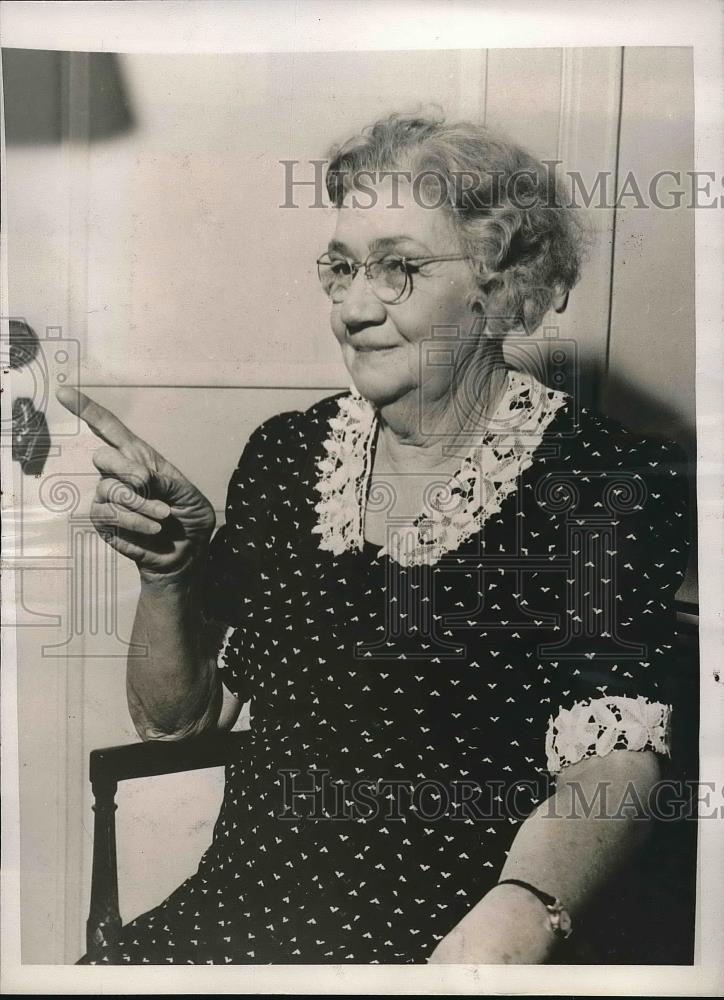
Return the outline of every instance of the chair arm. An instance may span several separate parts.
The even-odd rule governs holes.
[[[216,731],[184,740],[173,741],[155,740],[92,750],[89,757],[89,776],[92,784],[113,783],[124,780],[226,765],[234,760],[240,745],[248,736],[248,731]]]
[[[699,615],[699,606],[698,602],[688,601],[676,599],[674,605],[679,632],[680,636],[691,636],[698,635]]]
[[[118,903],[115,821],[115,795],[119,781],[226,765],[237,759],[240,745],[248,736],[248,731],[217,731],[177,742],[157,740],[92,750],[89,760],[89,774],[93,792],[94,829],[90,911],[87,923],[87,961],[118,961],[117,946],[121,925]]]

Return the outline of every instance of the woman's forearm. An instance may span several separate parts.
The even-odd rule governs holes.
[[[643,814],[634,819],[632,803],[645,803],[660,774],[658,759],[650,752],[614,751],[605,757],[594,757],[566,768],[559,778],[557,792],[521,825],[499,879],[517,878],[561,900],[572,917],[575,932],[576,917],[594,897],[596,893],[646,839],[650,822]],[[527,890],[510,884],[493,888],[440,943],[431,957],[434,962],[538,964],[549,960],[557,941],[543,904]],[[584,803],[594,804],[592,811]]]
[[[132,647],[140,648],[141,652],[129,654],[127,666],[127,692],[129,708],[135,727],[143,739],[178,738],[195,735],[216,727],[222,704],[222,689],[208,633],[202,620],[198,576],[173,581],[151,582],[143,580],[132,633]]]
[[[649,833],[649,822],[644,808],[652,787],[660,778],[660,761],[653,753],[619,750],[602,757],[592,757],[565,768],[558,778],[556,793],[525,821],[514,842],[501,874],[501,879],[514,878],[526,881],[563,900],[573,917],[582,910],[598,891],[644,842]]]

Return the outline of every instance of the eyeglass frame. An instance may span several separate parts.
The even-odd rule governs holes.
[[[464,254],[433,256],[410,256],[397,254],[393,251],[374,251],[368,255],[365,261],[360,262],[340,254],[339,260],[347,263],[352,271],[350,284],[345,293],[345,297],[360,270],[364,269],[366,279],[373,293],[385,305],[398,304],[411,296],[413,289],[412,274],[405,270],[406,277],[404,289],[395,299],[388,301],[381,298],[376,291],[369,273],[370,260],[374,257],[378,263],[388,257],[392,257],[401,262],[404,268],[408,263],[415,264],[421,264],[474,259],[469,255]],[[321,284],[322,280],[320,269],[322,265],[332,263],[331,259],[325,262],[324,258],[332,258],[328,250],[316,260],[318,276]],[[329,294],[328,297],[336,304],[340,304],[344,299],[335,302]]]

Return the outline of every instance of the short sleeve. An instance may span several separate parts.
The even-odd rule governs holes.
[[[545,737],[547,769],[554,775],[567,766],[590,756],[604,756],[614,750],[651,751],[670,757],[671,726],[676,724],[676,711],[665,693],[672,688],[667,681],[675,670],[677,651],[675,596],[683,580],[688,556],[688,489],[685,458],[676,446],[664,442],[646,451],[646,459],[634,474],[601,476],[595,483],[596,499],[590,507],[595,515],[572,520],[569,536],[575,569],[567,578],[564,637],[548,647],[537,668],[544,673],[551,713]]]

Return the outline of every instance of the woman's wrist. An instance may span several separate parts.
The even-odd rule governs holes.
[[[142,591],[152,594],[174,593],[185,594],[196,591],[199,587],[203,578],[204,559],[196,559],[187,566],[172,572],[162,573],[146,570],[139,568],[139,577]]]
[[[515,941],[518,949],[532,956],[518,961],[540,962],[545,960],[553,950],[557,942],[557,938],[552,926],[549,913],[545,905],[537,896],[520,886],[509,884],[495,885],[484,898],[492,912],[515,928]]]
[[[543,964],[549,959],[557,943],[546,908],[538,898],[520,887],[512,885],[496,885],[466,915],[438,945],[430,960],[436,963],[459,964]]]

